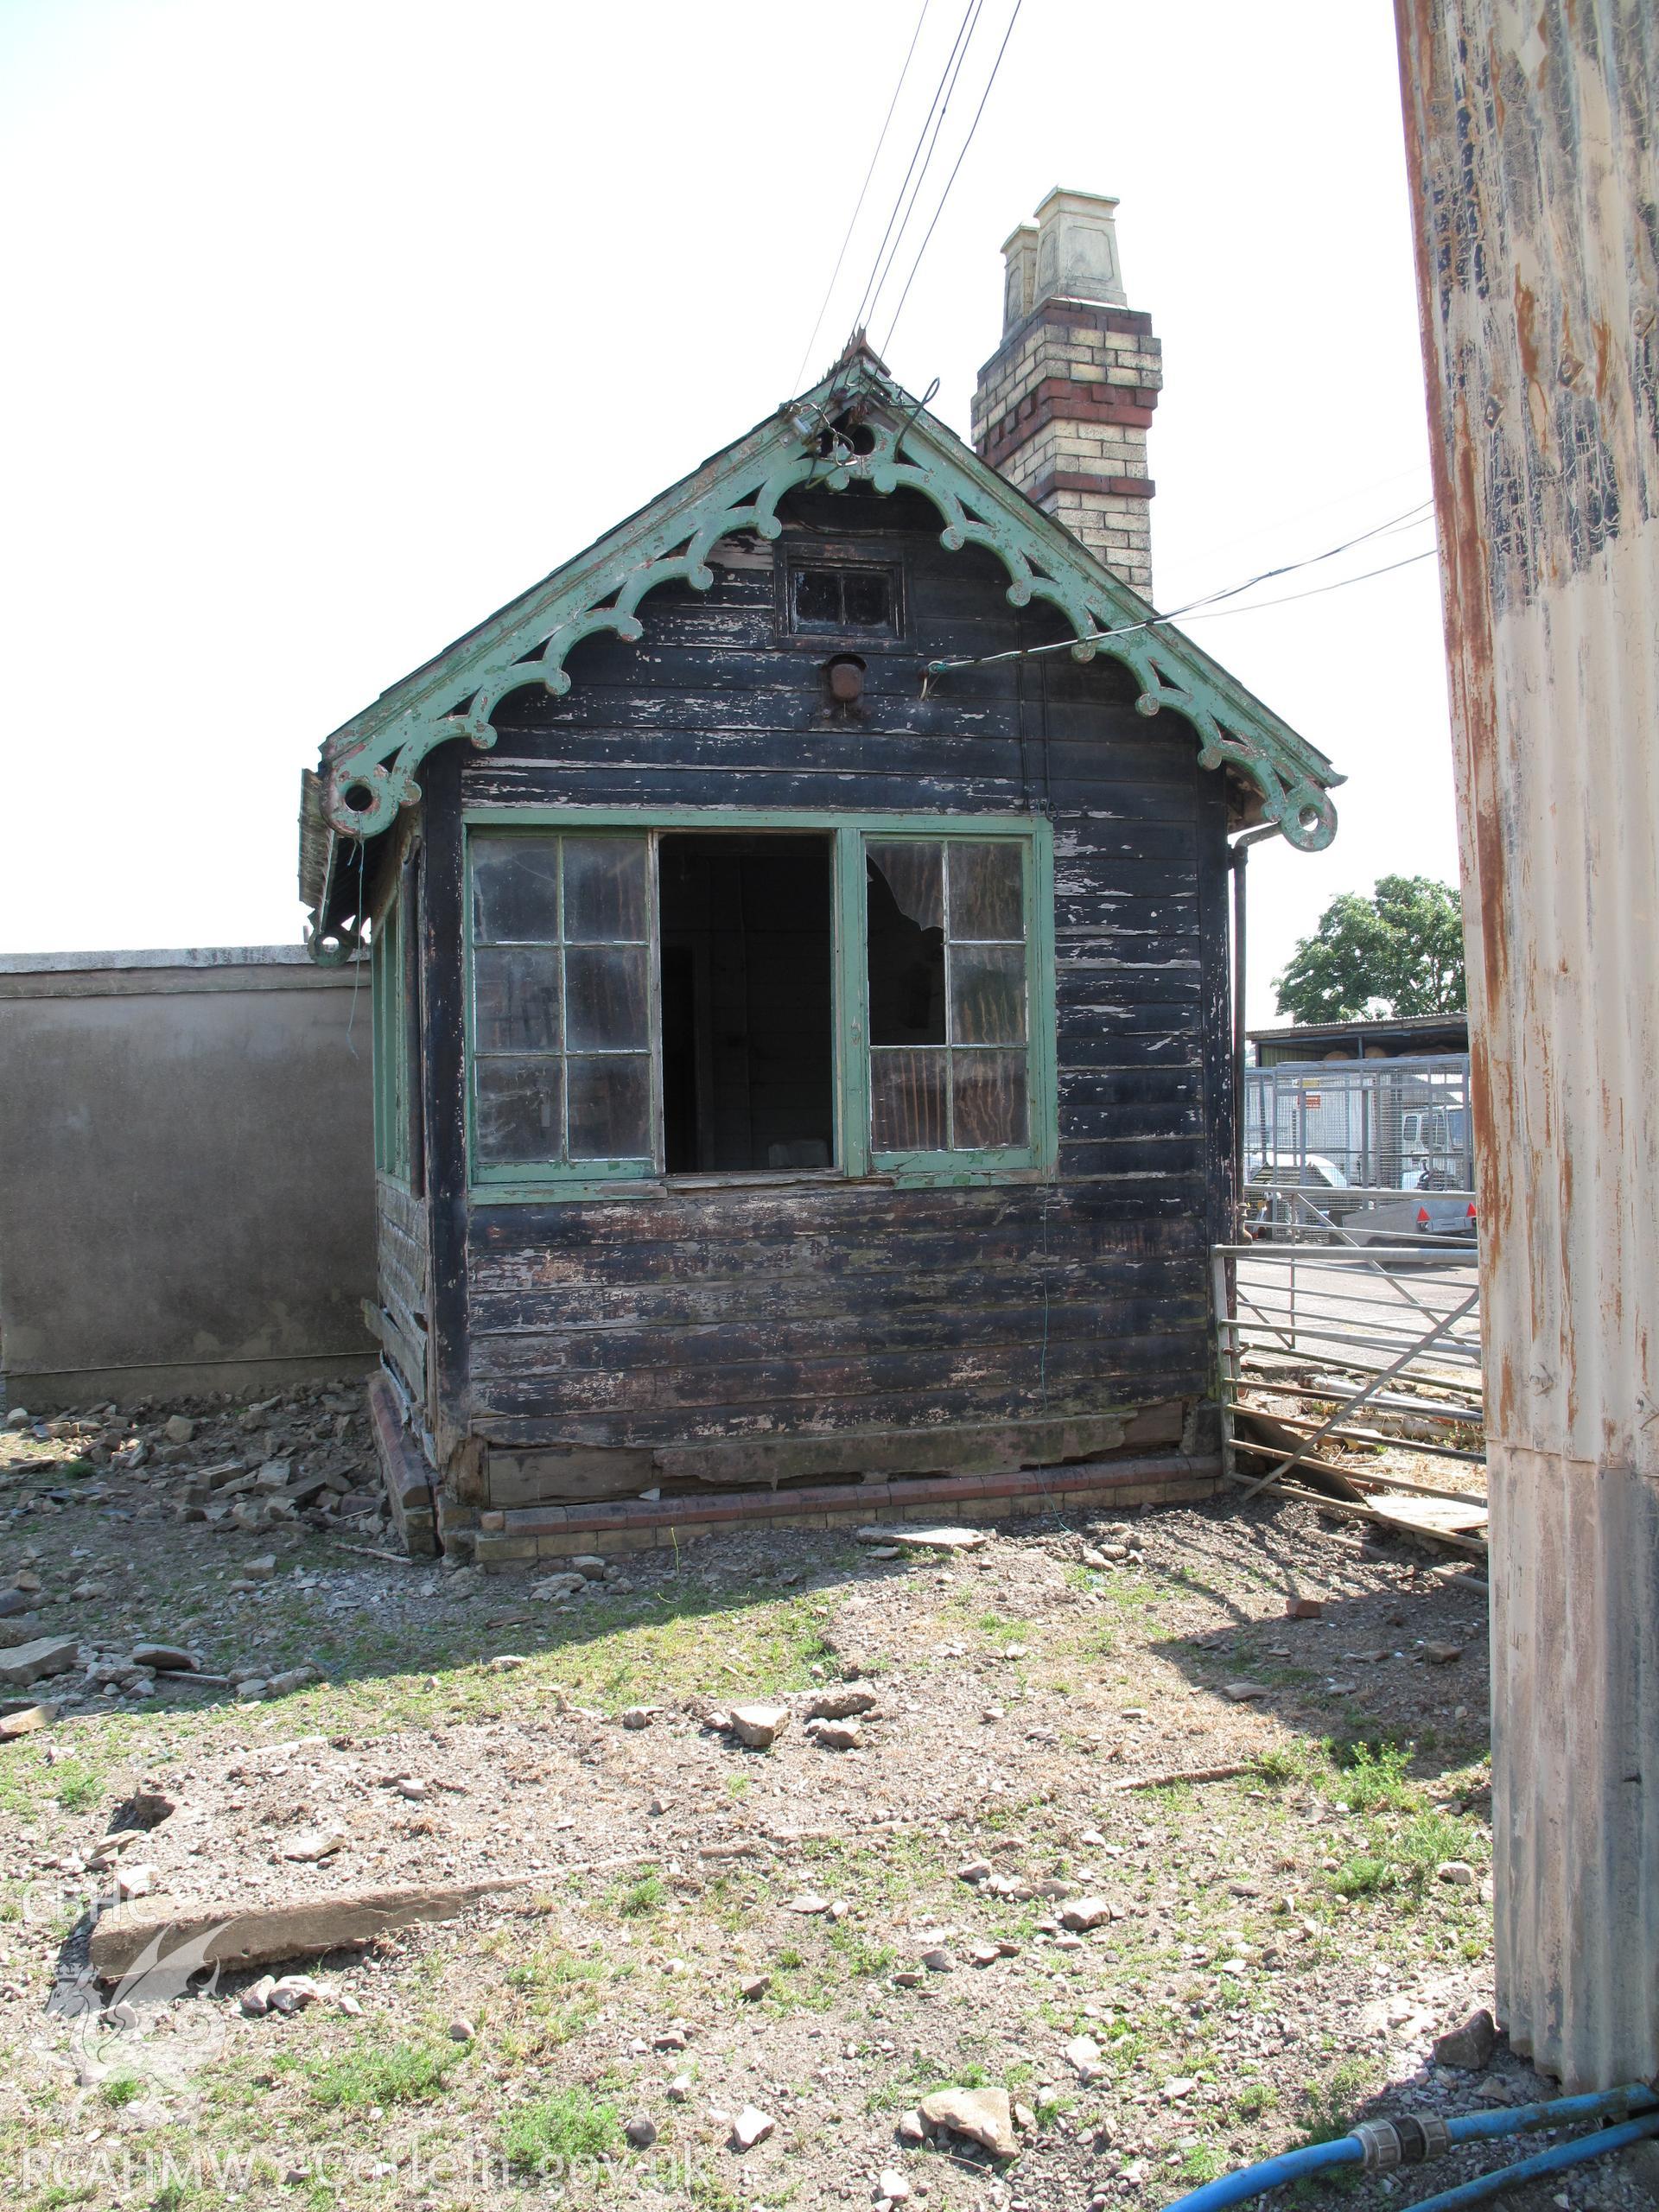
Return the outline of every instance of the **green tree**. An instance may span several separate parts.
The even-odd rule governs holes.
[[[1461,1011],[1466,1005],[1460,897],[1457,888],[1427,878],[1387,875],[1378,880],[1372,898],[1341,893],[1325,911],[1315,934],[1300,941],[1275,986],[1278,1013],[1304,1023],[1349,1020],[1372,1015],[1404,1017]]]

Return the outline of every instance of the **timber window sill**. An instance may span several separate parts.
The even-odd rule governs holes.
[[[671,1192],[711,1190],[725,1188],[771,1187],[839,1184],[849,1179],[843,1170],[831,1167],[685,1172],[664,1177],[665,1186]]]

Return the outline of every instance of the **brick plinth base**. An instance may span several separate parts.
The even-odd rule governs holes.
[[[664,1548],[743,1527],[832,1528],[880,1521],[974,1522],[1058,1513],[1097,1516],[1132,1505],[1188,1502],[1214,1496],[1221,1487],[1219,1457],[1161,1453],[1038,1471],[687,1496],[582,1506],[544,1506],[481,1513],[473,1541],[478,1563],[490,1572],[523,1569],[541,1560],[593,1552],[612,1554]]]

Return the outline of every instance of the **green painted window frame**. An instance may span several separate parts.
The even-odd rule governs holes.
[[[792,810],[527,806],[467,809],[462,815],[466,851],[464,913],[466,1122],[469,1188],[480,1203],[536,1203],[553,1199],[664,1196],[672,1190],[787,1183],[879,1181],[900,1187],[956,1186],[1036,1181],[1052,1176],[1058,1152],[1052,826],[1037,815],[808,812]],[[819,834],[831,839],[835,1028],[836,1166],[828,1170],[667,1174],[664,1165],[658,961],[651,961],[653,1164],[646,1175],[638,1161],[497,1166],[479,1162],[475,1145],[472,855],[475,836],[537,830],[567,835],[630,830],[649,838],[652,946],[657,943],[658,843],[661,836],[684,831]],[[866,845],[903,839],[972,842],[1018,841],[1025,849],[1029,1141],[1026,1146],[973,1151],[875,1154],[871,1145]]]
[[[396,891],[375,923],[371,943],[372,1027],[374,1151],[376,1169],[406,1186],[410,1183],[410,1025],[405,999],[410,964],[405,957],[401,896]]]
[[[653,1152],[648,1155],[519,1163],[485,1162],[478,1157],[476,1071],[480,1056],[476,1042],[474,840],[468,829],[465,889],[465,1077],[469,1181],[474,1188],[491,1195],[512,1194],[523,1187],[556,1194],[583,1195],[654,1185],[662,1176],[662,1103],[657,856],[649,826],[639,821],[601,823],[590,814],[554,821],[542,818],[542,810],[525,810],[491,824],[485,834],[504,842],[539,832],[561,841],[557,938],[547,941],[561,952],[561,970],[571,941],[566,938],[563,844],[586,833],[613,835],[619,830],[645,838],[647,868],[644,946],[646,950],[646,1047],[643,1055],[629,1051],[624,1057],[645,1057],[648,1065],[649,1117]],[[538,1056],[560,1059],[564,1070],[561,1083],[562,1111],[568,1113],[568,1001],[563,985],[560,995],[561,1046]]]

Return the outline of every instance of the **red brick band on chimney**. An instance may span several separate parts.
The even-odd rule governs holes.
[[[1020,399],[1014,408],[983,433],[975,446],[982,460],[996,468],[1046,424],[1056,419],[1149,429],[1159,394],[1156,387],[1081,383],[1062,378],[1046,378]]]
[[[1155,493],[1155,484],[1150,478],[1120,475],[1103,476],[1077,471],[1051,468],[1021,488],[1026,496],[1039,505],[1052,493],[1065,492],[1108,493],[1128,499],[1150,499]]]

